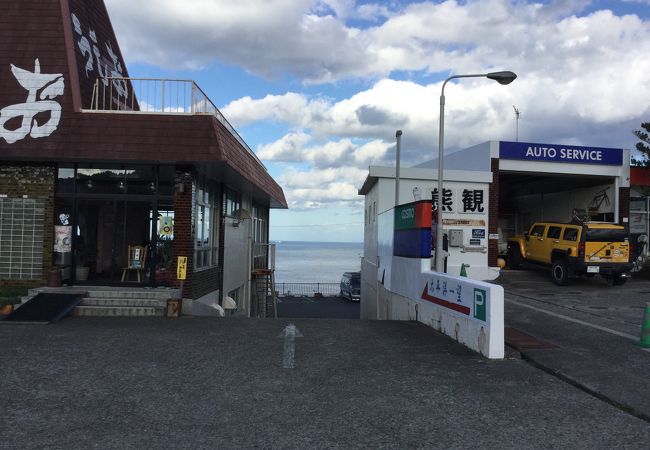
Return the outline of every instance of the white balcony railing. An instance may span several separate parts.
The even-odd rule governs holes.
[[[94,86],[91,104],[91,110],[101,112],[115,112],[141,114],[160,114],[211,115],[217,118],[237,141],[265,168],[263,164],[244,140],[198,85],[192,80],[176,80],[172,79],[108,77],[104,79],[97,79]]]

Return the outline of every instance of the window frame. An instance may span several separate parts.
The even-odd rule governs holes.
[[[197,271],[213,268],[218,266],[218,248],[219,244],[218,233],[218,214],[219,206],[217,202],[219,189],[215,183],[210,183],[205,180],[198,180],[195,187],[194,206],[194,269]]]

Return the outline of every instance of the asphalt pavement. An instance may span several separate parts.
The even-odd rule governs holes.
[[[506,343],[518,349],[524,359],[599,398],[650,422],[650,389],[648,385],[650,370],[650,350],[638,345],[645,306],[650,300],[650,282],[645,275],[633,277],[623,286],[612,286],[601,278],[582,278],[573,280],[569,286],[557,286],[552,283],[547,270],[505,271],[497,282],[504,286],[505,302]],[[525,333],[523,340],[517,333]]]
[[[587,393],[519,358],[490,361],[420,323],[337,319],[143,318],[106,318],[74,317],[47,326],[0,324],[0,339],[3,343],[0,406],[3,433],[0,447],[9,449],[56,448],[334,448],[647,448],[650,437],[649,423]],[[290,336],[282,332],[292,322],[298,330]],[[292,358],[292,368],[285,368],[288,357]]]

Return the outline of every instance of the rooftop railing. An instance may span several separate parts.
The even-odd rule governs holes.
[[[151,78],[139,78],[107,77],[103,79],[97,79],[94,86],[91,104],[91,110],[101,112],[113,112],[143,114],[162,114],[213,115],[247,151],[264,167],[261,161],[235,129],[199,86],[192,80],[182,80]]]

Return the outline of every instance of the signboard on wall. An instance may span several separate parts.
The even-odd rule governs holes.
[[[442,205],[442,209],[443,213],[476,214],[484,214],[487,210],[487,197],[486,189],[482,188],[443,188]],[[438,208],[438,190],[436,187],[432,193],[434,209]]]
[[[99,0],[70,0],[70,23],[73,35],[81,96],[82,107],[87,109],[91,107],[96,83],[99,89],[98,98],[102,100],[100,107],[104,109],[129,110],[139,108],[132,94],[132,88],[120,49],[109,18],[108,13],[103,2]]]
[[[515,142],[501,141],[499,144],[499,159],[506,159],[536,161],[541,161],[561,163],[571,163],[601,165],[622,165],[623,159],[623,149],[593,147],[573,146],[537,143]]]
[[[426,276],[426,282],[420,299],[431,302],[450,311],[480,322],[489,323],[489,318],[488,312],[490,297],[489,289],[477,286],[476,280],[449,277],[433,274]]]

